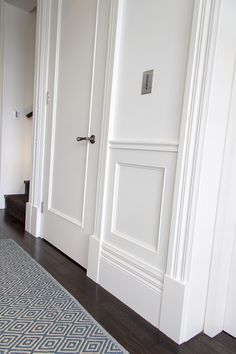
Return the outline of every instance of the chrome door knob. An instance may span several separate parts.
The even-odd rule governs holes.
[[[76,140],[78,142],[84,141],[88,141],[92,144],[94,144],[96,141],[96,136],[94,135],[89,136],[91,137],[77,137]]]

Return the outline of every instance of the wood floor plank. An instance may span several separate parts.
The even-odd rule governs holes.
[[[25,232],[22,224],[2,210],[0,213],[0,238],[9,238],[13,239],[42,266],[73,295],[110,334],[115,338],[132,354],[220,354],[229,354],[236,353],[236,339],[235,339],[223,332],[212,339],[203,334],[199,335],[183,345],[179,346],[126,306],[100,286],[87,277],[85,270],[44,240],[37,239]]]

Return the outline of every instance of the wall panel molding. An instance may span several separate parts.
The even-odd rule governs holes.
[[[155,142],[145,141],[123,140],[110,140],[109,143],[109,148],[112,149],[117,149],[138,150],[150,151],[169,152],[173,152],[177,153],[178,151],[178,143],[164,142]]]
[[[123,238],[125,240],[147,250],[157,255],[159,253],[160,239],[160,234],[162,218],[163,204],[164,188],[166,180],[165,176],[166,174],[166,168],[162,167],[154,166],[143,164],[127,163],[123,162],[121,163],[116,163],[115,172],[114,190],[113,199],[112,217],[111,226],[111,232],[117,237]],[[120,192],[119,188],[120,186],[120,176],[122,168],[128,169],[130,170],[134,169],[139,170],[146,170],[146,174],[149,171],[153,172],[160,175],[160,186],[159,206],[159,210],[155,210],[155,224],[157,225],[156,236],[155,240],[151,244],[137,239],[133,236],[127,233],[118,230],[117,224],[118,212],[118,199]],[[142,218],[145,219],[145,213],[143,213]],[[143,185],[146,185],[145,180],[143,180]],[[148,187],[151,188],[150,184]],[[128,185],[127,188],[128,191]]]
[[[49,211],[47,212],[50,212],[69,222],[74,224],[82,228],[83,226],[82,222],[81,221],[66,214],[56,209],[52,208],[51,208],[47,210]]]
[[[135,255],[152,266],[165,270],[171,214],[174,181],[175,175],[176,153],[170,152],[142,150],[111,149],[109,153],[109,178],[107,186],[106,202],[104,213],[104,241]]]

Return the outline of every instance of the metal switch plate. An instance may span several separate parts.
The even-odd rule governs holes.
[[[152,91],[153,76],[154,70],[151,70],[143,72],[142,89],[141,93],[142,95],[146,94],[150,94]]]

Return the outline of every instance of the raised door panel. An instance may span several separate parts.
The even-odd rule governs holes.
[[[86,1],[70,0],[69,7],[66,1],[58,1],[57,37],[55,80],[53,112],[52,140],[51,145],[51,158],[52,163],[50,174],[49,205],[49,209],[53,212],[82,226],[84,215],[84,202],[86,190],[86,176],[88,157],[88,144],[79,144],[76,141],[76,135],[87,136],[90,124],[90,108],[92,77],[94,44],[96,19],[96,1]],[[81,13],[84,16],[77,16]]]

